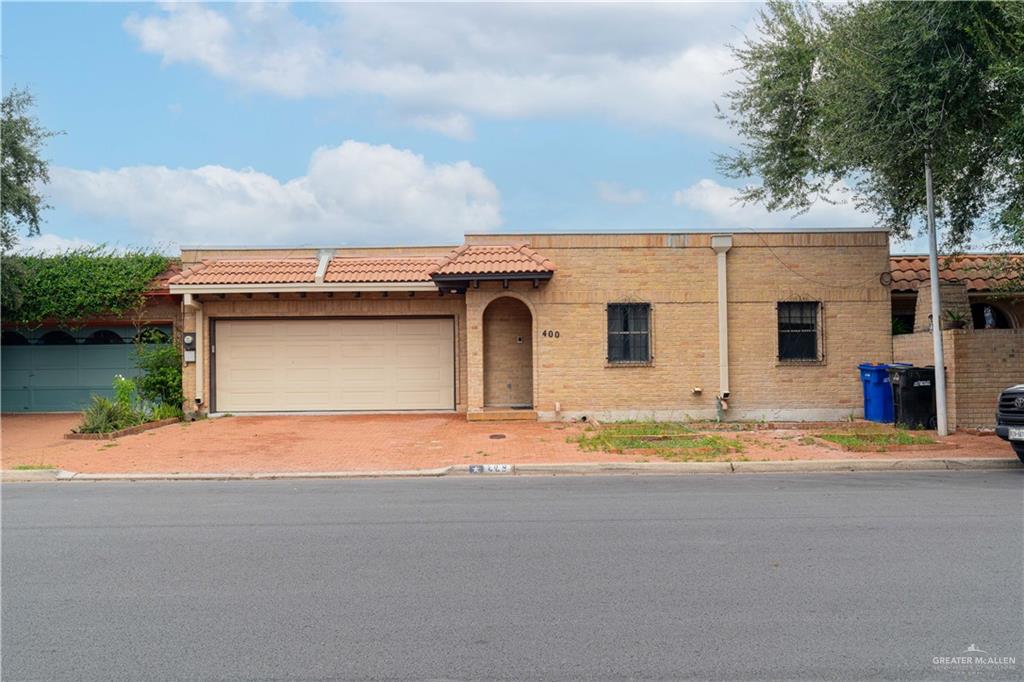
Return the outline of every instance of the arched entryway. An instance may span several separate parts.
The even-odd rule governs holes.
[[[970,307],[973,320],[974,329],[1009,329],[1015,326],[1011,317],[999,306],[990,302],[985,301],[983,302],[972,303]]]
[[[483,313],[483,343],[484,407],[533,408],[533,383],[532,314],[528,307],[520,300],[510,297],[500,297],[491,302]]]

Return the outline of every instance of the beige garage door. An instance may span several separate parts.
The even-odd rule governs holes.
[[[372,319],[286,320],[217,320],[215,324],[214,351],[216,412],[350,410],[454,410],[454,321],[450,318],[376,318]]]

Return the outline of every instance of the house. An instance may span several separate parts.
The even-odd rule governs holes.
[[[941,258],[939,264],[943,329],[944,361],[946,369],[947,421],[954,428],[992,428],[995,424],[996,405],[1000,391],[1009,386],[1024,382],[1024,291],[1016,276],[1024,259],[1020,254],[971,254],[963,256]],[[898,256],[891,259],[894,327],[904,332],[893,335],[893,360],[923,366],[934,364],[931,328],[931,297],[927,257],[918,256]],[[954,329],[949,311],[962,320]]]
[[[957,256],[943,256],[938,259],[940,283],[944,310],[954,309],[963,314],[967,327],[977,329],[1008,329],[1024,327],[1024,295],[1014,276],[1024,265],[1024,254],[993,254],[989,253]],[[900,255],[891,257],[892,295],[892,308],[894,324],[904,333],[930,330],[930,288],[928,255]]]
[[[180,270],[174,265],[154,279],[144,294],[144,303],[141,309],[126,317],[102,315],[62,324],[47,320],[29,328],[4,322],[0,347],[0,406],[5,413],[44,412],[71,412],[80,410],[87,406],[93,394],[113,397],[112,380],[114,375],[133,376],[138,374],[134,341],[141,336],[148,342],[169,341],[181,325],[181,298],[170,293],[167,281]]]
[[[169,293],[183,296],[186,398],[201,412],[401,411],[436,410],[465,412],[470,419],[511,418],[691,418],[835,420],[863,412],[857,363],[889,361],[892,353],[888,234],[874,229],[795,229],[781,232],[675,232],[575,234],[469,234],[460,247],[356,248],[182,248],[183,271],[169,280]]]

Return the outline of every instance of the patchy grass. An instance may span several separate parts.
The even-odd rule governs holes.
[[[695,433],[687,425],[669,422],[622,422],[600,427],[588,427],[586,431],[573,439],[582,450],[621,453],[627,451],[641,450],[652,455],[675,461],[707,459],[742,450],[742,445],[738,440],[726,438],[720,435]]]
[[[23,471],[38,470],[52,470],[57,468],[56,465],[48,464],[23,464],[12,467],[15,470]]]
[[[937,443],[934,439],[926,435],[909,433],[903,430],[893,430],[895,431],[843,433],[822,433],[817,436],[822,439],[848,448],[859,448],[882,447],[890,445],[920,445]]]

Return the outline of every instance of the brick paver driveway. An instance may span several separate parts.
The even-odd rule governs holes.
[[[77,414],[2,415],[2,468],[45,464],[76,472],[108,473],[123,472],[173,473],[178,472],[255,472],[405,470],[480,463],[540,463],[660,461],[660,457],[638,452],[626,454],[581,451],[571,440],[583,430],[583,424],[523,422],[468,422],[458,414],[275,415],[230,417],[171,425],[111,441],[64,440],[63,435],[80,422]],[[957,449],[937,451],[849,452],[837,448],[799,444],[805,429],[788,428],[728,433],[742,442],[742,451],[726,455],[721,459],[767,460],[932,457],[1014,457],[1007,444],[994,437],[980,437],[959,433],[946,440],[956,444]]]
[[[216,472],[389,470],[439,467],[456,464],[491,463],[637,461],[635,456],[583,452],[566,440],[581,429],[578,425],[529,422],[467,422],[461,414],[240,416],[167,426],[113,441],[65,441],[62,435],[80,422],[77,414],[2,415],[2,445],[3,469],[26,464],[47,464],[77,472]]]

